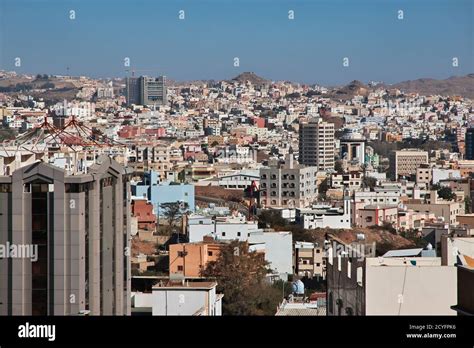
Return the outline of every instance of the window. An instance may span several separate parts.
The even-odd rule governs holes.
[[[213,256],[213,252],[212,251],[208,251],[208,256]]]
[[[180,265],[178,266],[177,267],[178,272],[179,271],[183,271],[183,267],[184,266]]]
[[[240,237],[241,236],[241,232],[237,232],[237,236]]]
[[[226,236],[226,232],[222,232],[222,235],[223,237]]]
[[[316,263],[316,266],[319,267],[320,267],[320,263]]]

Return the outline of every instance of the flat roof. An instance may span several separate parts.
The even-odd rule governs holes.
[[[217,282],[205,282],[189,281],[179,282],[181,281],[177,281],[175,282],[169,282],[162,284],[164,285],[157,284],[152,287],[153,290],[166,290],[175,289],[184,290],[211,289],[217,286]]]
[[[408,249],[392,250],[389,251],[384,254],[383,257],[406,257],[415,256],[419,255],[422,251],[424,249],[420,248],[416,248],[412,249]]]

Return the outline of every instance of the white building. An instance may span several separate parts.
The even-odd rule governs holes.
[[[292,274],[292,236],[291,232],[266,232],[258,228],[257,221],[246,221],[245,217],[232,217],[216,218],[200,216],[190,216],[188,223],[189,243],[204,241],[204,236],[211,236],[216,240],[237,240],[241,242],[248,242],[250,251],[259,251],[265,253],[265,260],[269,262],[269,267],[273,272],[273,276],[277,276],[282,279],[287,279],[288,274]],[[218,223],[214,224],[215,220]]]
[[[217,294],[216,290],[217,282],[207,282],[182,281],[169,281],[165,283],[159,283],[152,288],[152,293],[136,293],[132,294],[132,305],[135,309],[143,311],[151,308],[153,316],[222,316],[222,302],[223,294]]]
[[[292,250],[293,246],[292,239],[292,233],[280,231],[281,232],[259,232],[251,233],[248,239],[249,246],[260,246],[259,250],[265,250],[265,260],[269,263],[269,267],[272,271],[272,274],[277,276],[281,279],[288,280],[288,275],[293,273],[293,261]]]
[[[317,206],[312,209],[296,209],[296,219],[303,228],[308,229],[322,228],[345,229],[351,229],[351,207],[350,198],[346,193],[344,200],[344,204],[343,209],[335,208],[328,206]]]
[[[368,190],[354,191],[354,202],[360,202],[365,203],[369,205],[383,204],[398,205],[400,202],[401,189],[397,186],[393,185],[390,186],[375,187],[373,191],[366,189]]]
[[[188,220],[188,234],[190,243],[202,241],[204,236],[209,235],[213,236],[217,240],[232,240],[247,241],[247,240],[251,233],[261,231],[258,227],[258,223],[255,221],[247,221],[245,217],[219,217],[215,218],[208,216],[191,215]]]
[[[239,171],[235,173],[225,175],[220,177],[218,181],[219,186],[223,187],[227,189],[238,189],[242,190],[249,186],[251,186],[253,181],[259,183],[260,179],[259,170],[242,170],[244,171]]]

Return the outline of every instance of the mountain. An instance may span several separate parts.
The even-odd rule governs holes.
[[[371,88],[368,86],[357,80],[353,80],[348,85],[334,89],[328,95],[336,99],[352,99],[356,95],[367,96]]]
[[[237,76],[232,79],[233,81],[237,81],[241,83],[244,83],[248,81],[254,85],[260,85],[265,84],[271,82],[259,76],[252,72],[243,72]]]
[[[423,78],[415,80],[401,82],[390,86],[390,88],[397,88],[406,92],[413,92],[425,95],[461,96],[474,99],[474,74],[469,74],[465,76],[454,76],[443,80],[439,80],[428,78]]]

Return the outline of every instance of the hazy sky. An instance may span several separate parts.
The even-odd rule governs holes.
[[[354,80],[395,82],[423,77],[442,78],[474,72],[474,0],[204,0],[0,0],[0,69],[13,70],[22,73],[66,74],[69,66],[69,74],[99,77],[125,76],[124,58],[129,57],[131,65],[139,74],[155,75],[162,74],[177,80],[210,79],[224,79],[233,77],[242,71],[252,71],[271,80],[290,80],[308,83],[339,84]],[[459,67],[452,67],[453,56],[458,58]],[[185,11],[185,20],[178,19],[180,9]],[[289,10],[294,10],[294,20],[287,19]],[[240,59],[240,67],[234,67],[234,56]],[[349,58],[349,67],[343,67],[343,57]],[[21,67],[15,67],[16,57],[21,58]],[[70,19],[70,10],[75,11],[75,19]],[[403,11],[403,20],[398,19],[399,10]]]

